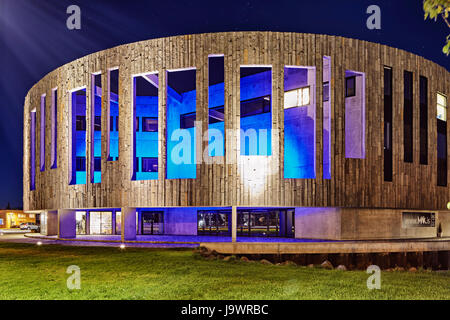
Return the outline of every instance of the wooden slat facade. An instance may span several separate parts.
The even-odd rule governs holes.
[[[119,46],[83,57],[54,70],[33,86],[25,98],[24,113],[23,198],[25,210],[57,209],[62,208],[183,206],[308,206],[425,209],[434,210],[445,209],[450,197],[450,187],[437,187],[437,160],[436,91],[450,97],[450,74],[444,68],[428,60],[405,51],[370,42],[326,35],[268,32],[230,32],[179,36],[145,41]],[[197,120],[203,120],[202,131],[206,132],[208,116],[208,58],[209,54],[223,54],[225,63],[225,156],[209,158],[211,163],[198,163],[196,179],[165,179],[166,137],[165,133],[167,70],[191,67],[196,67],[197,107]],[[87,174],[90,172],[91,89],[92,73],[101,72],[102,84],[106,89],[108,69],[119,67],[119,161],[107,161],[107,126],[102,126],[102,183],[92,184],[88,176],[86,185],[69,185],[69,91],[84,85],[87,89]],[[316,179],[283,179],[284,135],[283,81],[284,65],[316,66]],[[241,157],[238,131],[240,124],[240,65],[272,65],[272,156]],[[159,180],[131,181],[133,152],[132,129],[132,75],[147,72],[159,72]],[[366,107],[366,159],[345,159],[345,116],[344,93],[345,70],[364,72],[366,77],[365,103]],[[383,65],[393,68],[393,182],[383,182]],[[322,155],[322,133],[323,123],[322,100],[322,57],[331,56],[331,180],[323,180]],[[403,162],[403,70],[414,72],[414,116],[413,163]],[[419,74],[428,78],[428,165],[419,165]],[[51,150],[51,90],[58,87],[57,169],[50,169]],[[36,189],[30,192],[30,110],[36,107]],[[39,172],[40,146],[40,96],[46,93],[46,171]],[[108,92],[104,90],[102,100],[102,123],[108,123]],[[201,154],[208,144],[197,134],[197,159],[201,159]],[[450,126],[447,126],[447,136],[450,141]]]

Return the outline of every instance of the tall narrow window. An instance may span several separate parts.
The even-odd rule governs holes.
[[[331,104],[330,93],[331,71],[331,58],[325,55],[323,58],[323,118],[323,179],[331,179]]]
[[[167,71],[167,88],[166,92],[167,100],[167,124],[166,135],[167,133],[166,176],[167,179],[186,178],[196,178],[196,131],[195,127],[196,115],[196,69],[184,69],[180,70]]]
[[[345,75],[345,154],[346,158],[356,158],[361,159],[365,158],[365,74],[360,72],[346,70]]]
[[[428,164],[428,82],[426,77],[420,76],[420,164]]]
[[[215,55],[208,58],[209,72],[208,83],[209,81],[208,92],[208,106],[209,110],[208,125],[208,139],[209,143],[208,148],[208,152],[209,156],[224,156],[224,135],[225,137],[224,128],[224,55]]]
[[[133,101],[133,110],[135,119],[133,132],[134,158],[132,162],[133,166],[133,180],[145,180],[158,179],[158,101],[158,96],[159,80],[158,73],[150,73],[133,77],[133,90],[134,94]],[[142,126],[139,125],[139,119],[142,119]],[[141,168],[139,168],[139,162],[143,162]]]
[[[71,92],[71,158],[69,163],[71,163],[70,174],[70,184],[86,184],[86,180],[87,176],[86,171],[86,88],[78,89]]]
[[[437,170],[437,186],[447,186],[447,124],[446,126],[447,118],[447,97],[442,94],[437,93]]]
[[[284,178],[315,178],[315,94],[315,67],[284,67]]]
[[[36,162],[36,109],[34,109],[34,110],[30,112],[30,190],[35,190],[35,184]]]
[[[51,132],[52,130],[51,139],[51,169],[57,168],[57,92],[58,92],[56,88],[52,90],[52,94],[51,115],[51,126],[52,124]]]
[[[102,91],[101,74],[93,74],[91,80],[91,139],[91,155],[90,159],[91,163],[90,169],[91,183],[101,183],[101,138],[102,134],[101,129],[101,118],[102,112],[101,107],[102,95]]]
[[[393,173],[393,163],[392,140],[392,103],[393,99],[392,94],[392,68],[388,67],[384,67],[384,181],[392,181]]]
[[[272,81],[272,72],[271,67],[261,66],[241,66],[240,73],[240,154],[244,156],[254,155],[265,156],[271,155],[271,139],[272,119],[271,115]]]
[[[42,96],[41,94],[40,115],[40,171],[44,171],[45,169],[45,139],[45,135],[46,129],[45,131],[46,123],[45,119],[46,115],[45,109],[46,107],[46,96],[44,93]]]
[[[404,133],[404,161],[412,163],[413,161],[413,73],[408,71],[404,71]]]
[[[108,161],[114,161],[118,159],[119,153],[119,144],[118,146],[119,138],[118,124],[119,108],[119,69],[108,70],[109,111],[109,116],[111,120],[109,126],[108,135],[109,139],[108,144]],[[116,123],[115,128],[114,127],[114,122]],[[116,121],[113,120],[116,119]]]

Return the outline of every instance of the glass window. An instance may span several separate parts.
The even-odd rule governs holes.
[[[393,163],[392,140],[392,69],[386,66],[384,69],[384,181],[392,181],[393,173]]]
[[[290,209],[275,210],[265,209],[251,209],[247,210],[238,210],[237,215],[237,232],[238,236],[265,237],[294,237],[295,231],[294,210]]]
[[[272,81],[272,71],[271,67],[263,66],[241,66],[240,73],[240,155],[247,156],[267,156],[271,155],[272,118],[271,111]]]
[[[331,80],[331,57],[327,56],[323,56],[323,78],[322,76],[323,83],[323,132],[322,130],[323,138],[323,179],[331,179],[331,115],[330,86],[329,84]]]
[[[404,127],[404,133],[403,137],[404,141],[404,161],[411,163],[413,162],[413,73],[408,71],[404,71],[404,117],[403,121]]]
[[[447,126],[446,121],[447,117],[446,113],[447,105],[447,97],[437,92],[437,186],[447,186],[447,160],[448,156],[447,149]]]
[[[348,97],[352,97],[356,95],[356,77],[354,76],[349,76],[351,77],[346,77],[345,88],[345,96]]]
[[[324,82],[323,85],[323,102],[325,102],[329,101],[330,88],[329,87],[329,82]]]
[[[315,67],[293,67],[284,67],[284,87],[285,91],[284,100],[284,178],[288,179],[295,178],[302,179],[315,178],[315,110],[316,108],[315,101],[310,98],[311,88],[315,88]]]
[[[119,103],[119,69],[108,70],[108,81],[109,96],[108,94],[109,102],[109,108],[108,112],[110,117],[110,126],[108,138],[108,161],[114,161],[118,159],[119,153],[118,141],[119,137],[118,130]],[[113,130],[115,117],[116,119],[116,126],[115,131]]]
[[[439,120],[446,121],[447,117],[447,97],[439,93],[437,93],[437,117]]]
[[[196,118],[196,69],[190,69],[167,71],[167,87],[165,93],[167,97],[167,105],[166,109],[167,121],[166,137],[167,141],[166,156],[166,179],[195,179],[197,171],[196,158],[196,128],[192,124],[192,120]]]
[[[145,132],[157,132],[158,130],[158,121],[157,117],[143,117],[142,120],[142,131]]]
[[[182,114],[180,116],[180,128],[183,129],[194,128],[196,119],[196,112],[190,112],[192,113]]]
[[[101,131],[101,116],[95,116],[94,121],[94,131]]]
[[[158,158],[153,158],[143,157],[142,160],[142,172],[158,172]]]
[[[90,222],[89,227],[90,225],[90,234],[93,235],[108,235],[112,234],[112,212],[107,212],[91,211],[89,214]]]
[[[284,97],[284,108],[286,109],[294,107],[305,106],[310,104],[310,88],[309,86],[307,87],[301,88],[285,92]]]
[[[345,157],[350,158],[361,159],[365,158],[365,74],[361,72],[346,70],[345,75],[346,87],[345,110]]]
[[[82,211],[76,211],[76,234],[79,235],[85,235],[86,233],[86,212]]]
[[[35,183],[36,161],[36,112],[35,110],[31,112],[30,113],[30,190],[35,190]]]
[[[121,211],[116,211],[115,215],[116,219],[116,223],[115,227],[116,227],[115,233],[116,235],[120,235],[121,233]]]
[[[51,160],[51,167],[52,169],[57,168],[57,89],[53,89],[52,92],[52,108],[51,112],[52,120],[52,132],[51,143],[52,147]]]
[[[71,152],[71,176],[70,184],[86,184],[86,162],[85,164],[86,155],[86,88],[73,91],[71,95],[72,127]]]
[[[158,130],[158,117],[159,99],[158,95],[159,81],[159,73],[150,73],[133,77],[134,94],[133,103],[133,111],[136,118],[135,127],[133,135],[134,147],[133,158],[133,173],[132,180],[151,180],[158,179],[158,165],[159,147],[158,139],[159,135]],[[142,169],[139,171],[139,162],[140,158],[142,162]],[[142,122],[142,128],[140,132],[139,123],[140,117]]]
[[[95,157],[94,160],[94,171],[98,172],[101,171],[101,158],[99,157]]]
[[[86,158],[84,157],[76,157],[76,170],[79,171],[86,171]]]
[[[419,84],[420,91],[419,95],[420,105],[420,164],[428,164],[428,81],[426,77],[420,76]]]
[[[202,210],[197,212],[197,223],[198,227],[197,231],[198,235],[230,235],[229,224],[229,218],[232,212],[228,210],[222,210],[204,211]]]
[[[46,123],[45,119],[46,113],[45,108],[46,110],[46,96],[44,93],[41,97],[40,114],[40,170],[41,172],[45,170],[45,134],[46,130],[45,129]]]
[[[208,57],[208,106],[209,110],[208,129],[208,155],[212,157],[217,156],[224,156],[224,150],[224,103],[224,55],[213,55]]]
[[[79,131],[86,131],[86,117],[84,116],[76,116],[76,130]]]

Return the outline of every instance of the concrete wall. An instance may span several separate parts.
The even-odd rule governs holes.
[[[438,214],[437,225],[441,224],[442,230],[442,237],[450,237],[450,211],[439,211]]]
[[[450,236],[450,212],[446,211],[439,212],[436,216],[436,220],[435,227],[414,227],[404,228],[402,225],[402,213],[409,210],[381,209],[335,208],[295,208],[295,238],[330,239],[355,240],[376,239],[404,239],[433,238],[437,236],[437,229],[440,222],[442,229],[442,237]],[[434,212],[432,211],[414,210],[417,212]]]
[[[341,239],[389,239],[412,238],[427,238],[436,237],[437,233],[437,222],[435,227],[420,227],[402,228],[402,212],[407,210],[373,209],[343,209],[341,211]]]
[[[325,239],[341,239],[340,216],[340,212],[338,208],[295,208],[295,238]]]

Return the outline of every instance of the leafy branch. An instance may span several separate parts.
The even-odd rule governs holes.
[[[450,0],[423,0],[423,9],[425,13],[424,20],[428,18],[431,20],[437,21],[438,16],[442,16],[441,17],[449,28],[450,28],[449,16],[450,12]],[[446,39],[446,44],[442,50],[444,54],[449,55],[450,51],[450,33]]]

